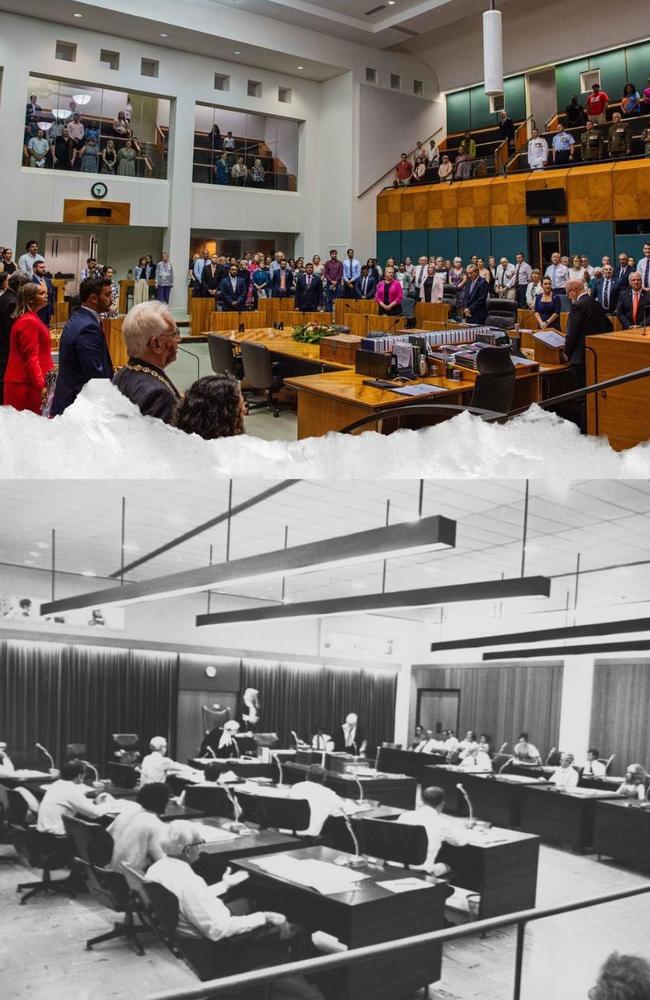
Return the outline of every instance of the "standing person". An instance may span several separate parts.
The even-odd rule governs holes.
[[[26,251],[18,260],[18,269],[30,279],[32,278],[34,264],[38,261],[44,261],[44,257],[39,252],[39,246],[36,240],[31,240],[26,243]]]
[[[512,118],[510,118],[505,110],[501,110],[499,114],[499,121],[498,123],[499,135],[502,141],[508,140],[508,149],[514,151],[515,133],[515,127]]]
[[[242,311],[245,307],[247,288],[244,279],[239,273],[237,265],[232,262],[228,275],[221,280],[218,289],[218,299],[221,304],[223,311]]]
[[[534,128],[530,139],[528,143],[527,152],[528,164],[531,170],[537,170],[544,169],[548,161],[548,144],[546,140],[540,133],[538,129]]]
[[[630,125],[622,120],[622,115],[618,112],[614,112],[612,118],[612,123],[608,132],[608,155],[611,157],[617,157],[628,156],[631,154],[632,142],[632,133]]]
[[[373,299],[376,291],[377,281],[376,273],[373,268],[372,272],[367,264],[362,266],[360,278],[357,283],[357,298],[367,300]]]
[[[552,287],[553,291],[559,295],[565,293],[565,289],[569,275],[569,270],[567,266],[561,262],[561,256],[559,252],[555,252],[551,254],[551,262],[545,272],[544,276],[551,278]]]
[[[174,283],[174,279],[173,268],[169,260],[168,252],[163,251],[161,255],[161,261],[156,265],[155,274],[156,297],[160,302],[168,303]]]
[[[2,253],[1,258],[2,270],[12,275],[17,269],[16,264],[13,262],[12,257],[13,251],[9,248],[5,248]]]
[[[361,266],[359,260],[355,257],[353,249],[349,248],[346,254],[346,259],[343,263],[343,272],[342,297],[347,298],[356,298],[356,283],[361,273]]]
[[[587,115],[585,109],[579,102],[578,96],[574,95],[571,100],[570,104],[566,108],[565,112],[566,118],[566,125],[570,128],[582,126],[587,122]]]
[[[81,282],[79,294],[82,306],[70,317],[62,332],[59,348],[59,370],[51,410],[51,416],[60,415],[73,403],[86,383],[92,379],[112,379],[113,368],[99,314],[109,312],[111,305],[111,279],[93,277]]]
[[[641,110],[641,97],[633,83],[627,83],[624,88],[621,104],[621,112],[624,117],[640,114]]]
[[[313,263],[308,262],[305,268],[305,272],[298,275],[295,286],[295,305],[297,310],[304,312],[317,311],[321,311],[323,307],[323,292],[322,281],[319,275],[315,275]]]
[[[44,261],[39,261],[34,265],[33,272],[33,281],[41,286],[45,289],[47,296],[46,304],[38,313],[39,317],[45,325],[49,327],[54,313],[54,308],[55,294],[53,284]]]
[[[582,161],[588,161],[597,160],[603,158],[603,139],[601,134],[591,119],[586,123],[585,130],[580,137]]]
[[[612,332],[612,324],[602,305],[591,296],[584,284],[576,281],[568,281],[566,287],[566,293],[571,303],[565,340],[564,355],[571,367],[573,385],[576,390],[586,386],[585,339],[589,335]],[[584,397],[576,403],[577,421],[582,433],[586,433],[586,410]]]
[[[15,321],[14,316],[18,300],[18,292],[23,285],[28,283],[28,278],[20,272],[16,272],[9,277],[7,290],[0,298],[0,405],[3,405],[4,381],[10,347],[10,337],[12,325]]]
[[[138,406],[142,414],[160,419],[167,423],[172,423],[181,400],[181,394],[163,370],[176,359],[180,334],[167,305],[158,301],[142,303],[131,310],[124,321],[123,333],[129,355],[128,363],[115,374],[113,382],[125,396]]]
[[[44,168],[46,165],[46,157],[49,150],[49,143],[44,131],[39,129],[36,135],[30,138],[27,143],[27,147],[29,155],[29,167]]]
[[[516,297],[515,283],[516,279],[516,269],[505,256],[500,259],[499,265],[496,269],[495,280],[495,290],[498,297],[505,299],[514,300]]]
[[[466,270],[467,279],[462,294],[463,318],[470,323],[480,325],[484,324],[488,314],[487,302],[489,291],[489,285],[479,274],[476,264],[469,264]]]
[[[540,269],[533,269],[531,273],[531,277],[526,289],[526,302],[524,308],[533,311],[535,307],[535,303],[537,296],[541,294],[543,289],[542,284],[542,277]]]
[[[113,139],[109,139],[104,150],[101,152],[101,174],[115,175],[117,163],[117,153]]]
[[[134,177],[136,172],[135,168],[136,154],[132,141],[129,138],[119,150],[117,156],[117,175]]]
[[[54,367],[51,351],[49,330],[38,316],[38,312],[47,305],[47,292],[42,285],[29,282],[20,287],[14,315],[14,322],[11,328],[9,352],[4,380],[4,404],[12,406],[18,410],[29,410],[39,415],[46,400],[47,375]]]
[[[280,261],[277,269],[272,273],[271,280],[272,298],[287,298],[293,296],[293,272],[289,270],[287,260],[283,257]]]
[[[606,115],[609,99],[607,93],[601,90],[599,83],[594,83],[588,96],[586,102],[586,109],[588,120],[596,124],[606,124]]]
[[[425,277],[420,287],[420,299],[425,302],[432,303],[437,303],[442,302],[444,291],[444,282],[442,276],[436,273],[435,265],[428,265],[427,272]]]
[[[118,285],[114,280],[114,271],[111,266],[106,265],[101,268],[101,278],[111,281],[111,303],[107,313],[101,313],[101,318],[108,317],[115,317],[118,315],[119,303],[119,289]]]
[[[451,184],[453,180],[453,172],[454,170],[453,165],[447,154],[443,154],[441,163],[438,169],[438,175],[440,182],[446,182]]]
[[[532,274],[532,267],[526,262],[523,252],[517,252],[515,256],[515,297],[518,308],[523,309],[527,308],[526,297],[526,293]]]
[[[378,307],[379,315],[392,316],[401,316],[402,311],[403,289],[401,282],[396,279],[393,267],[385,267],[383,280],[379,282],[376,290],[375,297]]]
[[[643,288],[646,292],[650,291],[650,241],[646,241],[643,246],[643,258],[639,260],[638,271],[642,275]]]
[[[602,277],[596,279],[595,296],[597,300],[603,307],[606,312],[611,315],[615,313],[619,296],[619,288],[617,283],[614,278],[614,272],[611,264],[604,264],[602,271]]]
[[[573,158],[575,142],[573,135],[564,129],[564,125],[558,122],[556,131],[552,141],[553,155],[553,161],[555,165],[561,165],[569,163]]]
[[[323,277],[325,284],[324,290],[326,310],[332,312],[334,300],[340,296],[343,273],[343,264],[338,258],[337,249],[330,249],[330,258],[325,264],[323,270]]]
[[[366,748],[366,741],[364,732],[358,722],[358,717],[356,713],[349,713],[346,717],[344,723],[336,730],[334,738],[336,752],[343,752],[354,753],[355,756],[363,754]]]
[[[559,296],[553,292],[551,278],[545,277],[542,281],[542,292],[536,296],[534,306],[535,316],[540,330],[545,330],[550,328],[554,329],[560,318],[561,306]]]
[[[81,159],[81,163],[80,168],[81,172],[86,172],[95,173],[99,172],[99,156],[100,152],[98,140],[91,134],[87,133],[85,142],[80,151]]]
[[[619,320],[623,329],[636,329],[644,326],[646,311],[650,316],[650,291],[643,291],[641,274],[637,271],[630,274],[628,287],[624,289],[619,298],[616,309],[616,316]]]
[[[413,168],[406,153],[402,153],[400,159],[395,169],[395,174],[394,187],[401,187],[410,185],[413,174]]]
[[[148,283],[149,277],[149,269],[147,263],[147,259],[144,255],[139,258],[138,263],[134,269],[134,278],[133,303],[134,306],[149,300],[149,287]]]
[[[476,143],[471,136],[471,132],[467,130],[459,146],[459,152],[455,162],[455,177],[458,179],[470,179],[472,175],[472,164],[476,157]]]

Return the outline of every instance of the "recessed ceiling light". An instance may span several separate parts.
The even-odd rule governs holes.
[[[387,0],[389,6],[390,5],[394,5],[396,4],[396,0]]]
[[[299,65],[297,67],[298,70],[303,70],[305,66]]]
[[[84,16],[80,13],[76,12],[73,14],[74,18],[81,18]]]
[[[234,50],[234,54],[236,55],[240,55],[241,53],[241,51],[239,50]]]
[[[37,547],[41,549],[45,549],[49,548],[49,543],[40,541],[36,543]]]
[[[161,32],[160,35],[161,38],[167,38],[168,36],[168,34],[163,32]]]

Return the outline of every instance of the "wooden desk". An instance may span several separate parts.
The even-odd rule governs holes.
[[[113,365],[117,368],[126,364],[128,360],[128,353],[122,330],[124,318],[124,315],[112,318],[106,318],[102,320],[102,326],[105,338]]]
[[[445,765],[447,758],[447,754],[443,752],[425,753],[408,750],[398,750],[387,748],[380,748],[378,759],[378,769],[385,772],[405,774],[415,778],[419,783],[424,783],[426,776],[425,768],[435,765]]]
[[[204,770],[209,765],[214,765],[216,770],[220,773],[227,771],[232,771],[239,777],[245,778],[254,777],[266,777],[276,779],[278,775],[278,768],[275,762],[265,763],[258,759],[231,759],[193,758],[188,760],[189,765],[198,770]]]
[[[194,809],[178,805],[176,802],[170,801],[164,813],[158,816],[164,822],[168,822],[181,819],[186,820],[203,819],[207,814],[202,810]]]
[[[53,278],[52,283],[55,295],[54,308],[51,325],[58,326],[62,325],[67,321],[69,309],[68,305],[65,301],[65,288],[71,279]]]
[[[369,877],[360,882],[355,890],[333,895],[323,895],[310,888],[278,878],[260,868],[255,857],[238,862],[236,866],[250,873],[254,891],[263,908],[282,912],[311,931],[322,930],[333,935],[351,949],[436,930],[443,927],[444,891],[443,886],[435,885],[409,892],[393,893],[378,884],[404,878],[404,871],[369,864],[360,871]],[[391,954],[363,962],[341,972],[343,992],[347,1000],[391,1000],[439,979],[441,968],[441,946],[425,945],[411,951],[401,961]],[[288,851],[286,856],[300,860],[317,860],[333,864],[342,854],[323,846]],[[424,878],[418,873],[410,872],[409,877]]]
[[[366,337],[369,331],[383,331],[388,334],[405,333],[406,318],[402,316],[389,316],[370,313],[353,313],[347,312],[345,321],[345,325],[349,326],[351,335]]]
[[[604,855],[642,869],[647,869],[650,865],[650,809],[629,800],[598,801],[595,806],[593,844],[593,848],[599,856]]]
[[[587,423],[588,433],[606,436],[614,449],[623,450],[650,439],[650,379],[646,378],[606,390],[587,397]],[[650,334],[645,336],[642,331],[627,330],[615,333],[586,337],[587,385],[593,384],[650,366]]]
[[[459,815],[462,811],[466,811],[465,803],[457,788],[457,784],[463,782],[464,774],[457,765],[429,765],[424,767],[424,771],[422,783],[426,786],[436,786],[442,788],[446,795],[445,811],[453,815]]]
[[[200,855],[193,867],[194,871],[205,879],[209,885],[220,881],[227,867],[233,862],[245,858],[279,852],[298,847],[300,841],[291,835],[277,831],[255,829],[251,828],[247,833],[239,834],[235,840],[212,843],[208,843],[202,846]],[[212,817],[202,821],[203,825],[220,828],[227,828],[233,821],[220,817]]]
[[[522,790],[521,827],[525,831],[538,834],[542,839],[555,843],[563,844],[575,850],[583,851],[592,848],[595,806],[598,801],[615,798],[615,793],[598,790],[577,788],[569,791],[557,791],[552,786],[526,785]]]
[[[369,377],[355,374],[354,370],[348,368],[337,372],[285,379],[285,384],[297,390],[298,398],[298,439],[320,436],[332,431],[337,431],[355,421],[385,408],[402,406],[411,403],[462,403],[464,396],[470,397],[474,382],[466,380],[457,381],[440,378],[419,379],[418,381],[443,387],[446,391],[423,399],[413,399],[396,393],[362,384]],[[363,430],[380,430],[383,434],[398,428],[399,424],[397,420],[382,422],[382,427],[371,423]]]
[[[520,775],[483,775],[466,772],[459,779],[464,786],[472,802],[475,818],[487,821],[497,826],[517,830],[521,825],[521,808],[523,788],[527,785],[534,784],[537,779]],[[459,798],[460,815],[467,815],[468,811],[463,799]]]
[[[329,361],[322,361],[320,357],[320,345],[300,342],[293,339],[293,327],[289,326],[282,330],[276,330],[271,327],[266,327],[246,330],[242,332],[235,332],[231,335],[231,339],[238,343],[245,341],[264,344],[271,353],[296,361],[312,365],[322,371],[352,371],[348,367],[337,362]],[[291,384],[292,379],[286,379],[284,384]]]
[[[483,919],[534,907],[536,900],[537,879],[540,837],[494,827],[488,830],[474,829],[471,834],[472,842],[464,847],[457,847],[444,843],[438,856],[438,861],[448,864],[452,870],[452,885],[481,894],[478,918]]]
[[[359,799],[358,781],[363,791],[363,797],[386,805],[404,809],[411,809],[415,808],[416,784],[415,779],[408,777],[381,775],[374,777],[361,776],[357,779],[355,775],[326,771],[325,784],[343,798]],[[305,780],[308,765],[286,763],[283,769],[286,782],[290,784]]]

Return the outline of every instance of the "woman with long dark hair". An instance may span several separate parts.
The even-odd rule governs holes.
[[[234,377],[225,374],[201,377],[188,390],[176,416],[175,426],[189,434],[196,434],[207,440],[238,435],[244,433],[244,424],[245,404],[239,383]]]

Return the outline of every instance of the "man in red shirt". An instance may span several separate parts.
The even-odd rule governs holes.
[[[406,153],[402,153],[401,158],[396,167],[396,173],[395,186],[407,186],[410,184],[413,173],[413,168]]]
[[[599,83],[594,83],[591,92],[587,98],[586,103],[586,108],[588,120],[596,124],[605,124],[606,120],[606,114],[609,98],[607,94],[601,90]]]

